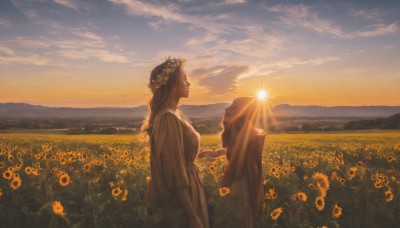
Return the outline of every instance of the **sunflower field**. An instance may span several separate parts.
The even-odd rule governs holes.
[[[150,215],[146,201],[146,187],[149,180],[149,149],[147,144],[139,140],[138,135],[105,135],[75,136],[43,134],[0,134],[0,227],[154,227],[162,218],[162,211],[153,207]],[[261,219],[262,227],[396,227],[400,222],[400,157],[400,132],[366,132],[360,133],[295,134],[275,134],[267,135],[263,156],[264,207]],[[209,218],[211,227],[234,227],[229,218],[232,209],[226,205],[230,201],[229,188],[219,188],[222,171],[227,162],[224,156],[216,159],[204,158],[196,160],[203,183],[208,203]],[[218,149],[220,140],[218,135],[202,135],[201,150]]]

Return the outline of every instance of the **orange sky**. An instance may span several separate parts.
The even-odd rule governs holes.
[[[239,96],[253,96],[261,86],[271,92],[270,104],[342,106],[361,105],[400,105],[400,51],[398,26],[400,10],[400,4],[394,3],[324,1],[301,3],[289,0],[270,4],[247,1],[196,2],[172,1],[166,8],[164,2],[101,0],[94,3],[73,0],[50,3],[3,0],[0,4],[0,102],[21,102],[60,107],[131,107],[145,104],[150,97],[150,92],[146,86],[151,69],[164,60],[166,56],[187,58],[186,71],[191,85],[190,98],[182,100],[182,104],[202,104],[228,102]]]

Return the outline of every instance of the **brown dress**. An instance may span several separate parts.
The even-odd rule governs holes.
[[[188,188],[190,197],[193,205],[204,226],[209,227],[206,201],[202,185],[198,173],[198,168],[194,163],[199,147],[199,135],[187,121],[185,117],[178,111],[172,110],[167,110],[159,113],[155,118],[150,139],[151,154],[150,158],[151,172],[151,180],[149,184],[148,199],[152,204],[162,208],[164,214],[164,218],[161,226],[168,227],[189,227],[189,222],[187,214],[181,205],[177,196],[176,191],[183,188]]]
[[[228,160],[232,163],[230,169],[227,169],[224,175],[228,175],[231,180],[229,198],[228,196],[224,206],[225,210],[229,211],[229,223],[234,225],[234,227],[241,228],[250,228],[259,227],[260,225],[259,217],[262,209],[264,194],[264,190],[262,182],[262,166],[261,157],[264,141],[264,135],[257,135],[252,134],[246,141],[248,141],[243,153],[244,153],[243,159],[234,159],[230,149],[227,153]],[[258,182],[258,189],[257,189],[249,183],[249,175],[251,175],[248,171],[248,164],[247,160],[250,156],[254,156],[257,164],[258,170],[257,169],[259,179],[254,181]],[[257,205],[252,205],[252,199],[254,196],[257,200]],[[254,211],[254,207],[257,207],[257,211]],[[234,153],[239,153],[236,149]],[[238,141],[240,146],[240,142]]]

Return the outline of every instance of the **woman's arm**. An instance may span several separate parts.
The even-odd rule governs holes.
[[[215,158],[219,157],[225,154],[226,154],[226,150],[227,149],[223,148],[221,149],[220,149],[212,151],[206,150],[208,151],[203,151],[198,154],[198,158],[206,157]]]
[[[196,212],[190,199],[189,193],[189,189],[187,188],[181,188],[183,189],[178,189],[176,192],[179,200],[181,204],[186,212],[189,218],[190,226],[190,228],[203,228],[203,226],[202,222]]]

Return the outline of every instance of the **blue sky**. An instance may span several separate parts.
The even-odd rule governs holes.
[[[244,0],[206,1],[183,0],[171,1],[149,0],[0,0],[0,102],[25,102],[53,106],[90,107],[108,106],[129,107],[145,104],[151,93],[146,87],[149,71],[168,56],[187,58],[186,70],[191,82],[190,98],[182,101],[187,104],[202,104],[231,101],[236,96],[252,96],[260,86],[270,90],[272,104],[363,105],[400,105],[400,93],[397,87],[400,83],[400,60],[399,39],[400,3],[393,1],[358,0],[352,1],[248,1]]]

